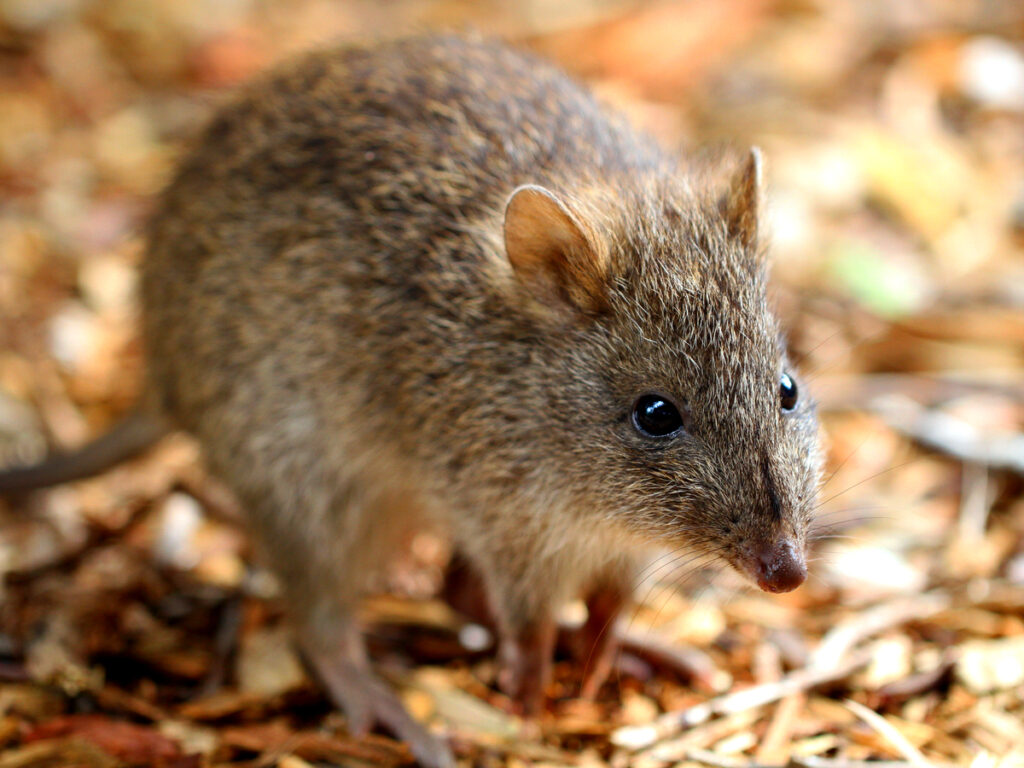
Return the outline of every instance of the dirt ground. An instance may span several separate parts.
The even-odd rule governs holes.
[[[0,0],[0,466],[29,462],[98,434],[131,406],[141,379],[135,270],[142,253],[141,226],[188,139],[231,86],[294,52],[335,40],[364,40],[440,28],[475,29],[504,37],[555,59],[679,153],[756,144],[764,150],[775,300],[821,408],[830,453],[811,579],[793,594],[757,594],[728,572],[688,570],[672,559],[654,560],[644,573],[613,678],[592,702],[575,698],[580,665],[560,658],[548,709],[537,723],[520,722],[495,687],[490,635],[449,610],[434,596],[446,556],[443,543],[423,535],[365,611],[375,661],[418,717],[447,735],[465,766],[803,766],[1024,766],[1024,4],[1013,0],[777,0],[490,2],[407,0]],[[409,762],[408,749],[383,733],[355,739],[304,670],[292,647],[273,578],[255,560],[231,499],[205,476],[194,444],[180,436],[101,477],[0,505],[0,768],[39,766],[270,766],[396,765]],[[568,606],[565,620],[579,620],[581,606]]]

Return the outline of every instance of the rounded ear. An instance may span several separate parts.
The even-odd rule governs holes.
[[[730,180],[728,188],[719,201],[719,207],[727,226],[729,235],[746,247],[752,246],[757,240],[759,210],[761,203],[762,179],[762,154],[759,147],[751,147],[746,157]]]
[[[518,279],[542,302],[557,300],[585,313],[596,313],[605,308],[607,263],[588,229],[560,198],[543,186],[525,185],[514,190],[506,206],[504,222],[504,239],[507,257]]]

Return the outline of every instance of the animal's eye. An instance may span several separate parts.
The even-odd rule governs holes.
[[[636,402],[633,411],[633,420],[635,428],[643,435],[656,438],[672,436],[683,428],[683,418],[676,406],[662,396],[651,394],[641,396]]]
[[[781,407],[785,411],[791,411],[796,407],[798,400],[798,392],[797,385],[787,373],[782,373],[780,380],[780,389],[779,387]]]

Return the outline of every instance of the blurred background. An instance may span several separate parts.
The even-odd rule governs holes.
[[[441,28],[475,30],[511,40],[557,61],[645,129],[682,153],[758,144],[766,157],[766,228],[774,258],[774,294],[796,355],[821,404],[831,458],[819,522],[824,541],[808,588],[772,599],[739,590],[729,580],[651,572],[630,627],[696,654],[668,661],[640,653],[597,703],[564,698],[542,736],[525,740],[495,704],[489,662],[451,645],[455,618],[399,600],[371,605],[370,620],[431,627],[444,654],[402,634],[402,673],[413,708],[461,734],[467,760],[631,762],[615,730],[747,684],[766,684],[802,663],[830,629],[881,607],[911,604],[909,616],[876,630],[869,671],[846,681],[841,693],[882,712],[920,756],[943,763],[1009,764],[1024,739],[1024,96],[1024,5],[1018,0],[588,0],[501,2],[454,0],[0,0],[0,466],[36,460],[52,449],[73,447],[106,427],[135,401],[141,376],[135,281],[143,224],[189,139],[231,87],[294,52],[338,41],[364,41]],[[282,746],[282,731],[268,736],[266,717],[284,717],[268,697],[312,691],[288,647],[270,581],[253,563],[228,499],[203,476],[192,444],[180,438],[103,477],[0,507],[0,569],[7,577],[0,614],[0,746],[17,755],[27,740],[66,746],[70,732],[135,765],[103,739],[112,721],[133,726],[132,739],[181,758],[226,763]],[[705,733],[658,766],[706,748],[723,757],[781,763],[796,756],[910,759],[875,727],[820,695]],[[424,539],[388,587],[399,595],[429,597],[440,573],[443,546]],[[313,722],[351,744],[322,708],[274,726],[293,736]],[[369,762],[402,761],[401,749],[378,738]],[[238,733],[206,730],[229,715]],[[221,709],[194,704],[215,689]],[[940,596],[934,611],[913,602]]]

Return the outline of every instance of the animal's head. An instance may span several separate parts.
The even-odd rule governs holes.
[[[522,288],[562,333],[552,334],[548,399],[553,428],[566,436],[555,462],[558,473],[596,513],[641,536],[671,547],[683,546],[723,559],[767,591],[785,592],[804,582],[806,537],[820,476],[821,456],[815,407],[790,360],[766,295],[766,265],[757,239],[761,157],[753,149],[722,191],[706,197],[663,177],[623,188],[556,192],[533,186],[519,187],[508,202],[505,218],[505,251]]]

